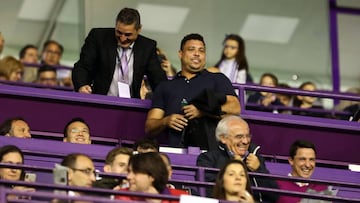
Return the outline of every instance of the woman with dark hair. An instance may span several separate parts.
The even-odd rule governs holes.
[[[131,157],[129,161],[129,165],[127,179],[129,183],[129,188],[125,189],[126,190],[136,192],[141,192],[155,194],[180,195],[179,190],[167,188],[168,178],[169,177],[167,168],[163,160],[158,152],[150,152],[144,153],[137,154]],[[156,199],[136,197],[132,196],[117,196],[116,199],[125,200],[133,200],[150,202],[159,203],[175,203],[179,201],[172,201]],[[187,194],[184,190],[183,194]]]
[[[228,77],[232,83],[238,83],[243,84],[247,82],[252,82],[252,78],[249,74],[249,70],[248,64],[245,53],[245,44],[243,39],[239,35],[231,34],[226,36],[223,42],[223,46],[224,46],[220,60],[216,63],[215,67],[209,68],[209,71],[213,71],[216,72],[220,71]]]
[[[252,196],[251,183],[247,171],[245,164],[242,161],[233,159],[228,162],[220,171],[218,174],[214,188],[214,192],[213,197],[218,199],[231,201],[240,202],[253,203],[254,201]]]
[[[17,164],[23,164],[24,162],[24,157],[22,151],[17,147],[13,145],[6,145],[0,148],[0,163]],[[23,177],[23,171],[19,169],[9,168],[4,168],[0,167],[0,179],[16,181],[21,180]]]
[[[4,146],[0,148],[0,163],[13,164],[24,164],[24,156],[21,150],[17,147],[13,145],[4,145]],[[22,169],[8,168],[6,168],[0,167],[0,179],[13,181],[17,181],[24,180],[25,173]],[[15,190],[30,191],[35,191],[35,189],[22,186],[13,186],[11,187]],[[23,196],[19,196],[11,194],[9,194],[8,196],[7,194],[7,199],[16,199],[20,198],[22,199],[26,199],[29,197]]]

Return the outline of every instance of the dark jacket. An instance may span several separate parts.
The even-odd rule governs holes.
[[[200,154],[197,159],[197,166],[207,167],[212,168],[219,168],[219,169],[223,168],[226,164],[231,158],[231,156],[224,144],[220,143],[218,149],[213,150]],[[264,178],[251,178],[251,185],[257,187],[275,188],[278,189],[276,181],[272,179]],[[276,202],[278,197],[279,196],[275,194],[271,194],[254,192],[254,196],[257,201],[259,201],[261,196],[262,202]],[[255,172],[259,173],[263,173],[270,174],[265,165],[265,160],[260,154],[255,154],[258,158],[260,162],[260,166]],[[207,172],[205,175],[205,181],[210,182],[215,182],[217,174],[216,173]],[[249,147],[249,153],[253,152],[258,145],[251,143]],[[211,198],[212,190],[207,190],[207,196]],[[244,161],[246,161],[246,157]]]
[[[115,36],[115,28],[94,28],[89,33],[81,50],[80,59],[74,64],[74,68],[72,72],[72,78],[75,90],[77,91],[81,86],[88,85],[92,85],[93,94],[101,94],[106,95],[110,87],[115,69],[117,52],[117,42]],[[156,41],[150,39],[140,35],[139,34],[133,47],[134,62],[133,63],[133,81],[131,85],[131,97],[136,98],[140,98],[140,89],[142,80],[145,74],[150,82],[150,87],[154,90],[161,81],[167,80],[165,72],[162,69],[156,53]]]

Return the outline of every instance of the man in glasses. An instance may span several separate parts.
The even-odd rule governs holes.
[[[38,69],[37,74],[37,78],[36,82],[39,84],[46,86],[56,86],[58,85],[57,78],[57,73],[55,68],[51,66],[45,65],[43,65]]]
[[[203,153],[198,156],[197,161],[198,166],[222,169],[230,159],[236,159],[241,160],[246,164],[248,171],[260,173],[269,173],[269,172],[265,165],[265,160],[257,151],[261,148],[250,141],[252,137],[247,122],[238,116],[227,116],[220,120],[216,128],[215,136],[219,143],[218,149],[211,150]],[[251,181],[252,186],[256,186],[270,188],[279,188],[274,180],[263,178],[252,178]],[[278,196],[274,194],[260,193],[254,193],[254,197],[260,202],[264,201],[267,202],[276,202]],[[207,182],[214,182],[216,178],[216,173],[206,173],[205,178]],[[207,191],[207,196],[211,195],[210,191]]]
[[[66,142],[82,144],[91,144],[90,129],[88,124],[81,118],[73,118],[72,120],[67,123],[64,129],[64,136],[63,141]]]
[[[90,157],[84,154],[77,153],[73,153],[68,155],[62,160],[61,165],[66,167],[68,168],[67,179],[67,184],[70,186],[88,187],[92,187],[93,182],[94,182],[96,177],[95,172],[95,168],[93,162]],[[78,195],[74,192],[71,192],[74,194],[68,194],[71,195]]]
[[[110,96],[140,98],[140,89],[142,80],[145,74],[150,82],[150,87],[154,90],[161,81],[167,80],[165,73],[161,68],[156,52],[156,41],[140,35],[141,29],[140,15],[137,10],[130,8],[123,8],[116,17],[115,28],[95,28],[91,30],[86,39],[81,51],[79,60],[74,64],[74,68],[72,72],[72,78],[75,90],[81,93],[109,95]]]

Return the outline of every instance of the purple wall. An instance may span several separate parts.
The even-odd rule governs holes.
[[[135,140],[145,136],[144,127],[147,112],[150,106],[150,102],[136,99],[129,99],[112,97],[97,95],[88,95],[70,92],[5,85],[0,84],[0,122],[9,117],[21,116],[25,118],[30,125],[32,130],[54,132],[61,133],[66,123],[74,117],[81,116],[90,124],[92,136],[105,137],[126,140]],[[252,134],[254,135],[254,142],[261,145],[262,147],[260,152],[264,154],[287,155],[289,145],[296,139],[302,138],[311,140],[315,143],[318,149],[318,159],[343,161],[356,163],[360,163],[360,147],[357,146],[360,142],[360,127],[359,123],[327,119],[275,114],[269,113],[249,111],[242,111],[242,117],[246,119],[250,125]]]

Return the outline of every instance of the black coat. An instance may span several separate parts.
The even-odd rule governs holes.
[[[197,159],[197,166],[207,167],[212,168],[222,169],[231,158],[227,149],[224,144],[220,143],[218,149],[213,150],[200,154]],[[279,189],[275,180],[266,178],[251,178],[251,185],[254,186]],[[264,193],[260,194],[255,192],[254,194],[255,200],[259,201],[261,195],[263,202],[276,202],[279,196],[275,194],[270,194]],[[263,173],[270,174],[265,164],[265,160],[260,154],[256,154],[260,162],[260,166],[255,172],[259,173]],[[215,182],[217,174],[209,172],[205,173],[205,181],[210,182]],[[251,143],[249,147],[249,152],[252,153],[258,145]],[[207,190],[207,196],[212,197],[212,190]]]
[[[74,64],[74,68],[72,72],[72,76],[74,87],[77,92],[81,86],[88,85],[92,85],[93,93],[106,95],[110,87],[115,69],[117,52],[117,42],[115,36],[115,28],[94,28],[89,33],[81,50],[80,59]],[[136,98],[140,98],[140,89],[142,80],[145,74],[147,75],[151,88],[154,90],[161,81],[167,80],[165,72],[162,69],[156,53],[156,41],[150,39],[140,35],[138,35],[133,48],[134,61],[133,66],[133,81],[131,85],[131,97]]]

